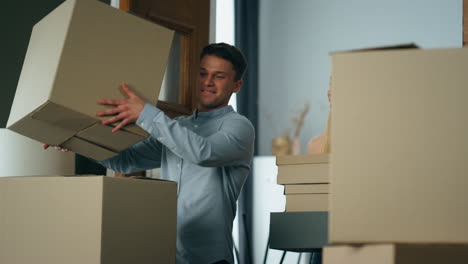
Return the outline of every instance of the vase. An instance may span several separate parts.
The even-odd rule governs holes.
[[[273,155],[278,156],[290,155],[291,151],[291,142],[289,138],[290,137],[282,136],[280,137],[275,137],[274,139],[273,137],[271,150]]]
[[[301,146],[300,142],[299,137],[293,137],[292,141],[291,142],[291,154],[294,155],[300,155],[301,153]]]

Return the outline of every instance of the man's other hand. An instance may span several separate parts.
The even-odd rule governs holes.
[[[48,149],[50,147],[54,147],[55,150],[58,150],[64,152],[69,152],[69,150],[70,149],[64,148],[61,146],[53,146],[46,144],[44,144],[43,147],[44,150]]]
[[[146,103],[140,98],[124,83],[122,85],[122,90],[124,91],[128,98],[124,100],[111,100],[103,99],[98,101],[99,104],[104,105],[111,105],[115,107],[97,113],[97,116],[105,116],[114,115],[110,118],[101,122],[104,125],[119,122],[117,126],[111,130],[114,133],[121,129],[125,125],[136,122],[142,111]]]

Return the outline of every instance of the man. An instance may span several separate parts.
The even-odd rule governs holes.
[[[149,138],[129,148],[115,157],[99,163],[118,172],[127,173],[161,167],[161,178],[178,182],[177,235],[177,263],[233,263],[232,223],[236,213],[236,202],[250,169],[253,155],[254,135],[254,128],[248,120],[234,111],[228,104],[231,95],[239,91],[243,83],[242,78],[246,68],[245,58],[237,48],[224,43],[206,45],[200,56],[201,60],[197,84],[198,107],[192,115],[171,120],[160,110],[154,106],[144,102],[123,83],[122,87],[129,99],[124,100],[101,100],[97,103],[115,106],[113,108],[97,113],[98,116],[113,116],[101,123],[106,124],[120,122],[111,132],[116,132],[125,125],[134,122],[150,134]]]

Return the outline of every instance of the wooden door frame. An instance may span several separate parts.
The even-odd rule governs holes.
[[[185,18],[174,18],[158,12],[158,10],[147,6],[142,8],[135,4],[136,0],[120,0],[119,5],[119,9],[129,12],[164,26],[175,31],[181,35],[179,68],[180,66],[179,91],[179,97],[177,103],[159,101],[157,106],[163,110],[168,116],[173,117],[190,114],[196,108],[198,103],[196,97],[196,80],[198,72],[199,58],[199,54],[202,48],[209,43],[209,18],[210,0],[195,0],[191,2],[203,7],[194,11],[192,20]]]
[[[194,34],[195,29],[192,25],[186,24],[168,17],[162,15],[150,10],[146,13],[146,18],[160,25],[162,25],[181,34],[180,53],[180,60],[179,64],[180,72],[179,81],[180,85],[179,90],[179,104],[185,105],[193,109],[196,107],[195,103],[193,99],[192,85],[194,85],[196,80],[192,80],[191,67],[191,61],[194,60],[193,48],[196,36]]]
[[[163,111],[167,115],[171,118],[183,115],[190,115],[197,105],[197,102],[195,94],[196,90],[196,80],[199,69],[199,54],[202,48],[208,44],[209,22],[209,0],[192,0],[197,1],[204,2],[206,10],[200,8],[196,14],[195,20],[198,26],[176,18],[166,16],[157,12],[158,11],[150,8],[139,8],[135,5],[133,0],[119,0],[119,9],[123,11],[129,12],[164,26],[181,34],[180,57],[179,103],[175,103],[162,101],[157,101],[157,107]],[[115,173],[115,177],[142,176],[146,176],[146,171],[136,172],[137,173],[127,174]]]

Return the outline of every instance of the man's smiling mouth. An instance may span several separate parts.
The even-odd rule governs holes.
[[[203,93],[207,93],[216,94],[216,91],[212,90],[202,89],[201,92]]]

